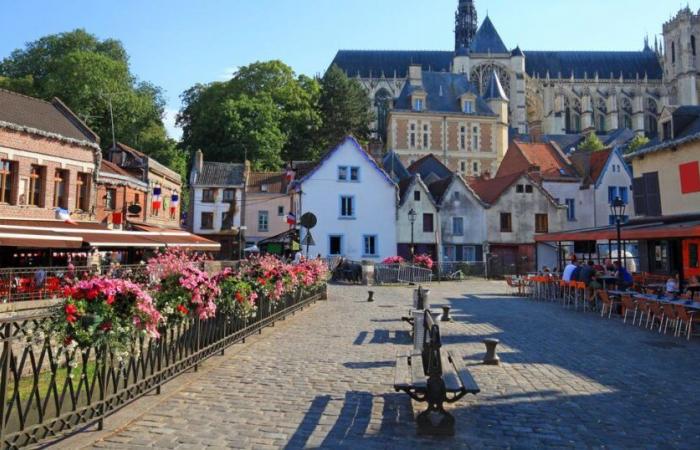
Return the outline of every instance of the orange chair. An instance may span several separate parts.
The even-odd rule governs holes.
[[[605,317],[604,316],[607,311],[608,318],[611,318],[612,312],[616,305],[618,305],[620,302],[610,298],[607,291],[603,290],[598,290],[597,293],[598,297],[601,301],[601,317]]]
[[[659,333],[661,333],[661,329],[663,324],[664,318],[664,309],[660,303],[656,301],[649,301],[649,312],[647,315],[647,327],[653,330],[656,321],[658,320],[659,324]]]
[[[669,305],[664,305],[663,310],[665,318],[664,325],[664,334],[668,333],[667,332],[668,326],[670,322],[673,322],[674,332],[674,336],[676,336],[678,331],[678,324],[679,318],[678,314],[676,310],[672,304],[667,304]]]
[[[634,324],[637,315],[638,309],[638,304],[634,300],[629,294],[623,294],[621,297],[621,302],[623,310],[623,323],[626,323],[627,316],[630,310],[634,311],[633,319],[632,323]]]
[[[638,299],[637,302],[637,310],[639,313],[639,321],[638,325],[641,326],[643,318],[646,316],[648,317],[650,313],[650,303],[648,300],[644,299]],[[633,321],[633,326],[634,324],[634,319]]]
[[[679,322],[678,327],[678,336],[684,323],[686,327],[684,333],[687,337],[687,340],[690,340],[693,324],[698,322],[700,318],[696,316],[694,311],[689,311],[684,307],[680,305],[674,305],[677,316]]]

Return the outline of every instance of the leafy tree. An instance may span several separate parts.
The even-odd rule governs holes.
[[[578,147],[579,150],[588,151],[597,151],[602,150],[606,147],[594,132],[590,132],[586,138]]]
[[[184,106],[177,118],[183,129],[183,146],[191,151],[201,148],[208,159],[226,162],[236,161],[241,162],[247,157],[259,169],[279,169],[285,160],[315,158],[319,152],[316,137],[322,121],[316,106],[321,88],[315,80],[302,76],[297,78],[291,68],[279,61],[256,62],[240,69],[230,81],[195,85],[182,95]]]
[[[111,39],[101,40],[81,29],[47,36],[27,44],[25,48],[13,51],[10,56],[0,62],[0,87],[46,99],[57,97],[63,101],[100,136],[103,149],[112,145],[112,131],[109,107],[111,101],[116,139],[145,152],[184,176],[186,154],[175,146],[167,137],[162,120],[165,102],[160,88],[149,83],[141,82],[130,72],[127,53],[119,41]]]
[[[649,138],[641,134],[637,134],[630,142],[627,147],[625,153],[631,153],[646,145],[650,142]]]
[[[334,64],[326,73],[321,81],[321,94],[319,102],[319,108],[324,122],[320,134],[322,141],[327,148],[335,144],[348,134],[354,135],[361,143],[366,144],[370,137],[370,124],[375,118],[371,107],[371,103],[364,89],[360,83],[347,77],[345,73]]]

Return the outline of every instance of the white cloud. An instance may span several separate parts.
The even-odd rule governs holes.
[[[171,138],[179,141],[182,136],[182,129],[176,125],[176,118],[178,111],[173,109],[166,108],[164,112],[163,122],[166,129],[167,135]]]

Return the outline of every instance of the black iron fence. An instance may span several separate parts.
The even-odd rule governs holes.
[[[190,368],[196,370],[199,363],[215,354],[222,354],[227,347],[240,341],[317,300],[325,298],[326,285],[312,289],[298,290],[295,294],[286,296],[276,303],[262,297],[257,308],[251,315],[247,315],[240,309],[229,315],[218,315],[213,319],[202,321],[196,319],[162,330],[160,339],[155,340],[142,337],[133,342],[129,355],[121,355],[104,348],[68,349],[51,334],[50,329],[53,314],[49,311],[4,319],[0,319],[0,337],[2,344],[2,355],[0,361],[0,441],[3,448],[17,448],[39,443],[68,434],[96,422],[101,430],[104,418],[112,412],[149,392],[160,392],[160,386]]]

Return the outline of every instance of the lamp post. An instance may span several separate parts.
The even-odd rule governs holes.
[[[626,206],[622,199],[618,196],[611,202],[610,207],[611,214],[614,219],[616,224],[617,234],[617,261],[620,267],[622,266],[622,260],[621,253],[622,249],[621,238],[621,226],[625,211]]]
[[[242,245],[243,237],[243,233],[247,230],[247,226],[240,226],[238,236],[239,234],[239,261],[243,259],[243,249]]]
[[[411,225],[411,242],[410,251],[411,263],[413,263],[414,255],[414,226],[417,216],[417,214],[413,208],[412,207],[408,213],[408,215],[409,221]]]

